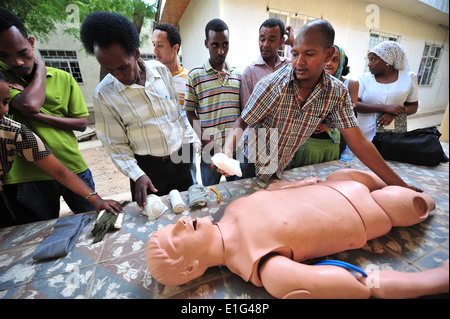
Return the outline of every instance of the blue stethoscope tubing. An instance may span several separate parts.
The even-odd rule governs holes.
[[[368,277],[367,273],[355,266],[346,262],[341,261],[337,260],[323,260],[313,265],[330,265],[342,267],[347,269],[355,271],[361,274],[365,277]]]

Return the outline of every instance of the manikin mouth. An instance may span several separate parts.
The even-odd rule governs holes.
[[[196,220],[192,220],[192,224],[195,231],[196,231],[197,224],[197,220],[195,219]]]

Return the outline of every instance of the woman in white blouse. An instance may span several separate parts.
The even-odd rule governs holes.
[[[418,87],[416,74],[410,71],[409,65],[404,48],[394,41],[387,41],[379,44],[369,51],[368,56],[368,65],[370,72],[362,75],[359,79],[359,84],[358,101],[356,106],[357,116],[357,120],[364,135],[371,141],[377,132],[387,131],[404,132],[407,130],[407,116],[416,113],[418,108]]]

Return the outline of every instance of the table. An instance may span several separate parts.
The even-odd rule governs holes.
[[[137,299],[203,298],[208,299],[248,298],[272,298],[264,289],[244,281],[225,267],[210,267],[202,277],[177,287],[164,286],[155,281],[148,272],[145,262],[145,245],[152,232],[182,217],[190,216],[194,218],[208,216],[212,218],[220,214],[229,203],[239,197],[248,195],[265,186],[257,178],[218,184],[213,187],[221,194],[221,202],[217,203],[216,194],[207,187],[208,203],[206,208],[187,210],[177,216],[170,211],[153,221],[141,213],[135,202],[127,205],[123,224],[120,230],[109,232],[102,241],[94,244],[91,232],[96,214],[91,212],[92,220],[84,229],[73,249],[66,257],[38,262],[31,257],[35,249],[51,232],[56,219],[0,229],[0,299],[40,298],[59,299],[63,298],[112,299],[130,298]],[[428,219],[420,224],[405,228],[394,228],[385,236],[370,241],[362,248],[325,257],[345,261],[364,269],[376,267],[404,271],[419,271],[440,266],[449,256],[449,163],[442,163],[436,167],[416,166],[392,161],[387,163],[408,183],[421,188],[435,198],[437,206]],[[337,161],[293,169],[285,172],[283,180],[293,181],[310,176],[317,176],[324,179],[331,172],[340,168]],[[356,157],[351,168],[368,170]],[[188,203],[187,192],[181,192],[183,199]],[[448,155],[448,143],[442,143],[444,150]],[[161,198],[170,207],[168,195]]]

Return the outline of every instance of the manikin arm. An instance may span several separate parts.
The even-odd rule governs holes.
[[[276,298],[297,299],[321,299],[330,298],[334,299],[341,298],[369,298],[371,294],[370,289],[360,282],[347,270],[338,266],[319,265],[315,266],[302,264],[280,255],[274,255],[266,260],[260,268],[260,275],[263,285],[268,292]]]
[[[449,260],[446,260],[442,266],[420,272],[403,272],[384,270],[378,272],[370,273],[368,277],[363,277],[357,276],[362,283],[368,286],[366,280],[370,283],[372,296],[379,298],[399,299],[400,298],[414,298],[427,295],[446,293],[449,293]]]
[[[290,182],[283,182],[273,183],[268,186],[267,190],[270,191],[279,190],[283,189],[300,187],[314,184],[318,183],[322,181],[320,178],[311,176],[302,180]]]

